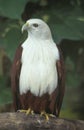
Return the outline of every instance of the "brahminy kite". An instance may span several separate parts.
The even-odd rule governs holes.
[[[47,120],[49,119],[49,115],[54,115],[59,116],[60,110],[62,103],[64,94],[65,86],[65,85],[64,64],[61,51],[60,50],[55,43],[52,37],[52,35],[49,27],[43,20],[39,19],[29,19],[22,27],[22,33],[25,29],[28,33],[28,36],[26,40],[21,44],[19,46],[16,51],[12,67],[11,78],[11,84],[13,92],[13,100],[15,111],[20,110],[27,113],[27,114],[34,113],[40,114],[46,116]]]

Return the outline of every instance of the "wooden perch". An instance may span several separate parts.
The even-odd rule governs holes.
[[[59,118],[49,118],[51,119],[47,122],[44,117],[42,117],[39,115],[27,115],[24,113],[1,113],[0,116],[0,130],[84,130],[84,121],[76,120],[63,119]]]

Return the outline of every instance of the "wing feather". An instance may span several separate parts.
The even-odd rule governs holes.
[[[21,66],[21,62],[22,48],[20,44],[16,51],[12,66],[11,73],[11,84],[13,95],[13,104],[16,112],[19,108],[20,110],[20,106],[19,93],[19,78]]]
[[[65,70],[63,57],[62,52],[58,46],[60,56],[60,60],[57,61],[56,64],[58,75],[58,93],[56,101],[56,107],[55,105],[56,109],[55,107],[56,113],[56,115],[59,116],[60,111],[63,99],[65,90]]]

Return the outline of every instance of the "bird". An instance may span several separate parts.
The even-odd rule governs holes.
[[[17,47],[14,58],[11,71],[11,84],[13,96],[13,102],[14,110],[16,111],[21,110],[19,111],[24,112],[27,114],[39,114],[45,116],[46,120],[49,120],[49,117],[53,115],[57,117],[59,117],[60,112],[63,100],[65,89],[65,70],[63,56],[62,52],[56,43],[54,42],[50,28],[46,22],[41,19],[35,18],[30,18],[32,19],[28,19],[22,27],[21,29],[22,33],[26,30],[28,35],[26,39],[26,40]]]

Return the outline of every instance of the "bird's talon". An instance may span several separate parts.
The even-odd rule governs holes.
[[[41,116],[44,116],[46,119],[46,121],[49,121],[49,117],[55,117],[55,115],[46,113],[47,112],[43,111],[41,112]]]
[[[27,110],[22,110],[24,109],[16,111],[19,112],[26,113],[26,115],[30,115],[28,114],[34,115],[34,111],[30,108]]]
[[[48,113],[47,113],[44,111],[42,111],[41,114],[42,117],[43,115],[46,119],[46,121],[49,121],[49,117]]]
[[[24,109],[20,110],[17,110],[17,112],[27,113],[26,112],[26,110],[22,110]]]
[[[26,115],[29,115],[31,113],[31,109],[30,107],[27,111],[26,109]]]
[[[51,114],[49,114],[49,116],[55,118],[53,117],[57,117],[55,115]]]
[[[31,114],[34,115],[34,111],[32,109]]]
[[[26,115],[30,115],[28,114],[34,115],[34,111],[30,108],[29,108],[26,113]]]

